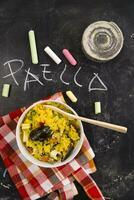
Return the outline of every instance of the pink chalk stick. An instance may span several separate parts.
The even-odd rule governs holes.
[[[75,66],[77,63],[77,61],[75,59],[67,49],[63,49],[63,51],[62,51],[64,55],[71,65]]]

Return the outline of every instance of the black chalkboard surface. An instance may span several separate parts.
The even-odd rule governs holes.
[[[0,115],[3,115],[13,110],[25,105],[29,105],[38,100],[59,91],[64,92],[71,89],[77,97],[78,101],[75,105],[67,98],[67,103],[71,106],[81,115],[96,119],[123,125],[128,127],[128,133],[125,135],[117,133],[113,131],[84,124],[85,133],[91,144],[96,155],[95,160],[97,167],[97,171],[93,176],[105,196],[113,200],[130,200],[134,199],[134,144],[133,146],[134,136],[133,132],[134,124],[133,118],[134,114],[134,42],[134,4],[133,0],[124,1],[118,0],[89,0],[72,0],[65,1],[63,0],[39,0],[16,0],[12,1],[8,0],[0,0],[0,90],[2,93],[2,87],[4,83],[11,84],[11,88],[10,97],[5,98],[0,95]],[[81,49],[81,38],[84,30],[89,24],[99,20],[113,21],[118,24],[124,35],[124,47],[120,54],[113,60],[103,64],[96,63],[91,61],[86,58]],[[4,184],[10,184],[10,188],[8,189],[0,185],[0,199],[16,200],[20,199],[19,195],[8,175],[3,179],[4,165],[0,160],[0,181]],[[31,64],[31,57],[29,48],[28,33],[32,28],[35,32],[36,36],[39,60],[39,64],[35,65]],[[48,44],[59,56],[62,60],[61,64],[57,65],[45,54],[44,49]],[[72,52],[78,63],[75,67],[70,65],[62,55],[62,48],[67,48]],[[28,70],[39,78],[42,85],[37,82],[32,82],[25,85],[26,75]],[[102,113],[98,115],[94,114],[94,101],[100,101],[102,105]],[[74,198],[77,200],[84,200],[88,199],[81,187],[77,184],[79,195]],[[9,65],[14,72],[20,70],[14,74],[14,80],[10,73]],[[92,79],[98,76],[104,85],[100,84],[100,82],[97,78],[91,83]],[[47,72],[43,72],[45,63],[49,65],[45,68]],[[91,88],[102,88],[102,90],[91,90]]]

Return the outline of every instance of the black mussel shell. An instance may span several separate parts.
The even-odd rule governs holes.
[[[66,160],[71,154],[73,149],[73,145],[71,143],[66,153],[66,155],[60,160],[62,161]]]
[[[50,137],[51,137],[52,133],[52,131],[49,126],[41,126],[43,127],[39,127],[31,131],[30,135],[30,139],[34,141],[43,141]]]

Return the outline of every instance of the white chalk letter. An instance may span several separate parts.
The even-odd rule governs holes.
[[[43,78],[48,81],[52,81],[52,78],[48,78],[47,79],[46,74],[50,74],[51,72],[52,71],[48,71],[46,68],[51,65],[49,64],[42,64],[39,66],[43,66],[44,68],[43,72],[42,70],[43,74]]]
[[[4,67],[5,66],[7,65],[9,68],[10,72],[11,73],[7,75],[2,78],[8,78],[6,77],[12,76],[13,79],[16,84],[16,85],[20,85],[19,84],[16,79],[14,75],[15,74],[21,70],[24,65],[24,64],[23,60],[18,59],[15,59],[8,61],[4,63]],[[19,69],[17,69],[16,71],[12,71],[14,70],[11,68],[13,68],[12,64],[15,63],[14,67],[15,66],[16,68],[16,62],[20,63],[20,65]]]
[[[33,82],[37,82],[41,85],[43,85],[43,84],[36,75],[31,73],[30,71],[30,67],[29,69],[24,71],[27,73],[26,76],[24,84],[24,90],[25,92],[27,88],[27,84],[29,88],[29,83]],[[29,80],[29,76],[30,76],[34,79]]]
[[[95,90],[103,91],[107,91],[107,87],[106,86],[102,81],[98,75],[99,74],[94,73],[94,76],[91,80],[88,87],[89,92],[92,91],[97,91]],[[100,82],[101,86],[104,86],[99,88],[98,86],[97,88],[95,87],[96,88],[92,87],[92,84],[95,79],[96,79]]]
[[[60,76],[60,79],[64,84],[69,85],[69,83],[64,81],[63,78],[64,73],[65,73],[67,67],[66,64]]]
[[[77,76],[79,72],[81,69],[81,67],[79,67],[79,68],[75,74],[74,77],[74,81],[77,86],[82,87],[82,85],[77,82]]]

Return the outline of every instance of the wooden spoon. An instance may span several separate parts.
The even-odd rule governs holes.
[[[80,120],[84,122],[86,122],[90,124],[96,125],[101,127],[113,130],[121,133],[125,133],[127,132],[127,128],[126,127],[113,124],[105,122],[92,119],[87,118],[80,116],[76,116],[78,115],[71,114],[60,109],[54,106],[48,105],[43,105],[47,108],[49,108],[56,111],[61,114],[67,116],[71,118]]]

